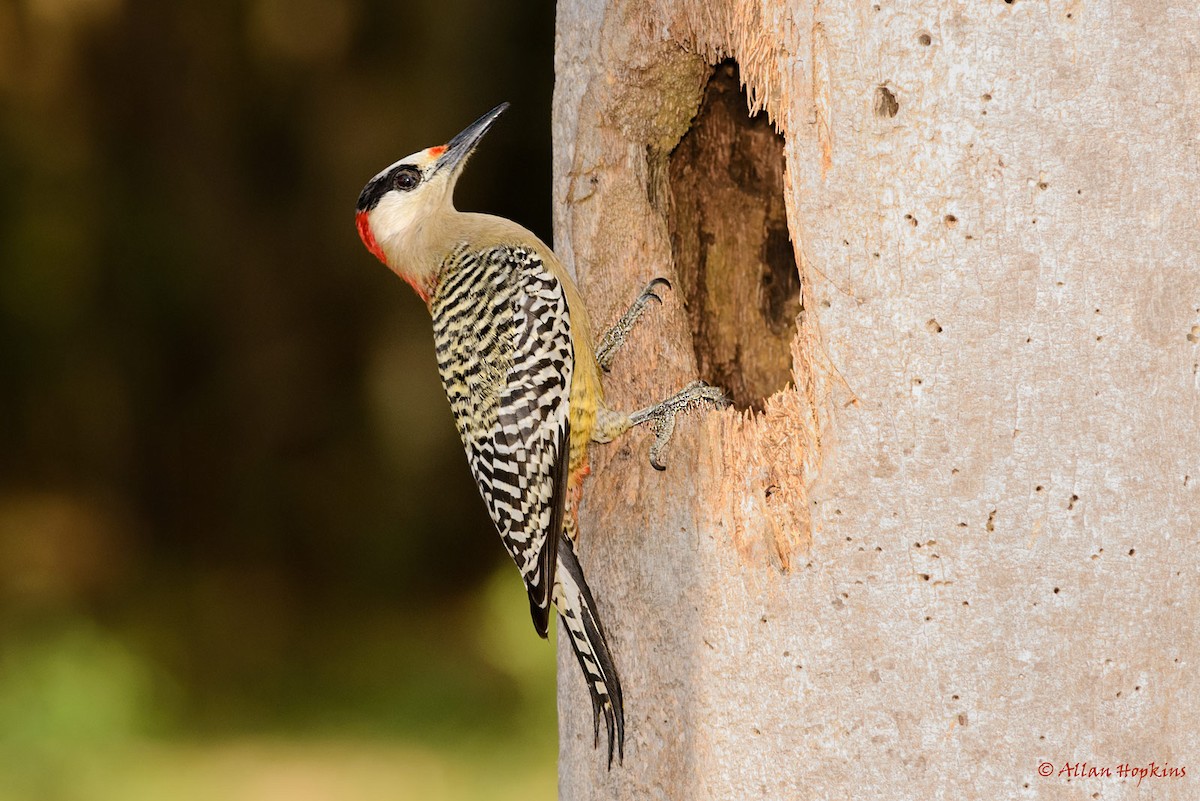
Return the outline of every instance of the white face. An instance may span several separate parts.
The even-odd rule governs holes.
[[[359,234],[369,251],[416,287],[419,293],[425,291],[426,276],[413,275],[413,270],[422,271],[421,260],[413,257],[413,246],[420,244],[410,239],[431,214],[452,210],[452,194],[457,177],[479,141],[509,104],[503,103],[488,112],[449,141],[446,145],[431,147],[413,154],[391,165],[369,181],[359,197],[356,207],[356,222]]]
[[[413,226],[448,203],[453,181],[452,170],[435,168],[445,147],[432,147],[410,155],[394,163],[373,177],[365,187],[359,201],[359,214],[365,214],[370,231],[380,250],[389,255],[400,248],[407,234],[413,230]]]
[[[426,300],[430,285],[428,259],[421,258],[419,233],[423,223],[434,214],[454,210],[454,185],[475,146],[509,104],[501,103],[445,144],[426,148],[393,164],[371,179],[362,190],[354,215],[362,241],[375,256],[412,285]]]

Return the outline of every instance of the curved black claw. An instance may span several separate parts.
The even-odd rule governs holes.
[[[657,277],[650,282],[644,289],[641,295],[642,299],[652,299],[656,301],[661,305],[663,303],[661,296],[654,292],[655,286],[664,286],[669,290],[673,290],[671,283],[666,279],[661,277]]]
[[[658,471],[666,471],[666,466],[660,462],[661,453],[666,447],[674,430],[676,417],[678,410],[668,412],[661,417],[654,419],[651,426],[656,435],[655,442],[650,446],[649,460],[652,467]]]
[[[655,287],[660,286],[665,286],[668,290],[672,289],[671,283],[666,279],[661,277],[657,277],[650,282],[642,291],[636,304],[639,308],[646,302],[651,299],[657,302],[661,305],[663,302],[662,297],[654,291]]]
[[[657,285],[665,286],[668,289],[673,289],[671,282],[667,279],[663,277],[656,277],[647,285],[647,290],[651,289]]]

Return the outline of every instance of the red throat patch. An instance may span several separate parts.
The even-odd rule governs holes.
[[[377,259],[386,265],[387,263],[383,252],[374,236],[370,226],[368,212],[358,212],[356,215],[356,224],[359,236],[363,243],[370,253],[374,255]]]
[[[397,271],[389,265],[382,250],[373,234],[369,223],[368,212],[356,212],[356,225],[360,238],[370,253],[374,255],[378,260],[398,274],[415,290],[419,297],[428,304],[430,297],[430,292],[417,284],[411,276]]]

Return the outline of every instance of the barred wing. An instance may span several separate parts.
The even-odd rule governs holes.
[[[574,359],[568,308],[562,286],[534,251],[521,247],[497,247],[475,252],[459,247],[443,264],[440,283],[431,304],[439,369],[473,474],[494,523],[526,583],[534,625],[541,637],[547,635],[559,536],[563,528],[569,449],[569,400]]]

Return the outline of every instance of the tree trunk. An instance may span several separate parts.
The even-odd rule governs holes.
[[[650,469],[644,431],[595,451],[583,509],[580,551],[623,679],[628,742],[623,763],[606,772],[604,750],[593,751],[590,705],[572,653],[560,642],[560,794],[563,799],[1051,798],[1198,798],[1200,777],[1197,556],[1200,518],[1200,175],[1197,169],[1200,11],[1180,0],[1125,5],[994,0],[827,5],[809,0],[559,0],[554,117],[556,250],[576,272],[598,331],[655,275],[670,277],[676,289],[635,333],[607,381],[610,402],[625,409],[649,404],[698,376],[727,386],[738,408],[687,417],[676,430],[663,474]]]

